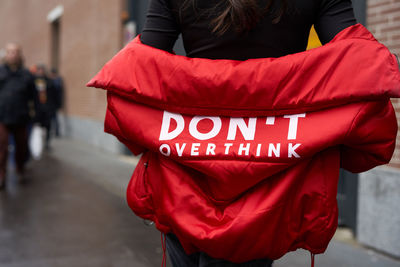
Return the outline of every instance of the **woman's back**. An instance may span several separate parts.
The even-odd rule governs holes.
[[[395,59],[361,24],[345,29],[329,46],[275,60],[265,59],[243,61],[191,59],[166,53],[142,44],[138,38],[116,55],[88,85],[108,89],[108,107],[105,125],[106,131],[115,135],[136,154],[143,152],[127,191],[129,207],[140,217],[154,221],[158,229],[167,235],[166,242],[173,266],[236,266],[231,262],[250,264],[254,266],[271,266],[271,261],[299,248],[307,249],[312,253],[323,253],[337,226],[337,205],[336,200],[337,182],[340,166],[352,171],[364,171],[376,165],[388,162],[393,152],[397,129],[396,121],[389,97],[398,95],[396,88],[399,74],[393,67]],[[243,34],[238,34],[233,27],[219,35],[213,32],[213,22],[221,10],[214,13],[201,13],[212,10],[211,0],[204,6],[181,8],[180,0],[172,0],[168,7],[164,0],[151,0],[152,4],[142,39],[145,44],[171,51],[177,36],[181,32],[189,56],[211,58],[242,59],[261,57],[275,57],[305,50],[310,25],[314,24],[323,42],[327,42],[341,30],[355,22],[350,2],[334,0],[309,0],[302,3],[297,0],[283,0],[291,3],[278,23],[272,23],[272,16],[265,16],[254,28]],[[378,112],[386,116],[373,116],[376,120],[368,119]],[[225,0],[230,2],[254,0]]]
[[[303,51],[306,49],[310,28],[314,24],[322,43],[328,42],[341,30],[356,23],[350,0],[271,0],[272,4],[266,13],[262,16],[254,27],[241,33],[234,26],[228,27],[226,31],[215,31],[216,20],[226,9],[228,5],[234,2],[239,3],[245,0],[150,0],[150,5],[145,26],[141,36],[141,41],[145,44],[167,51],[171,51],[178,36],[181,32],[187,56],[214,59],[225,59],[244,60],[252,58],[278,57]],[[179,233],[169,233],[167,237],[167,245],[173,266],[209,266],[208,264],[215,266],[236,266],[229,262],[212,258],[203,252],[187,255],[175,234]],[[266,259],[261,259],[247,262],[245,266],[271,266],[272,260]],[[260,10],[269,4],[270,0],[259,0]],[[269,219],[262,218],[252,221],[264,224]],[[272,233],[276,232],[272,222],[269,226]],[[252,10],[245,10],[249,12],[241,18],[252,15]],[[275,246],[271,243],[262,245],[264,250],[267,245]],[[254,249],[249,249],[248,254],[252,255]],[[252,258],[247,255],[242,255],[245,259]],[[220,232],[221,228],[216,227],[216,232]],[[228,23],[232,14],[228,14]],[[262,233],[256,232],[257,237]],[[230,251],[236,251],[236,247]],[[262,242],[266,241],[261,238]]]
[[[187,56],[216,59],[230,59],[243,60],[251,58],[278,57],[303,51],[306,49],[310,28],[314,24],[322,43],[328,42],[341,30],[356,23],[350,0],[301,0],[283,1],[274,1],[269,11],[253,29],[241,34],[236,32],[232,27],[222,34],[213,33],[213,20],[224,10],[224,6],[217,7],[221,0],[210,0],[206,2],[202,0],[151,0],[146,22],[141,38],[142,42],[151,46],[165,50],[170,52],[179,34],[181,32]],[[279,11],[284,12],[277,23],[273,21]],[[264,0],[260,7],[268,6],[268,1]]]

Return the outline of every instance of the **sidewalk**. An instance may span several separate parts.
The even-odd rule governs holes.
[[[87,144],[65,139],[54,140],[52,149],[42,160],[30,163],[28,167],[28,182],[22,185],[16,184],[12,170],[9,174],[9,183],[6,191],[0,192],[0,267],[120,267],[142,267],[161,266],[162,250],[159,232],[153,227],[145,226],[142,220],[136,217],[130,210],[125,201],[125,190],[137,160],[136,158],[111,155]],[[315,267],[400,267],[400,262],[364,248],[347,238],[345,242],[333,239],[325,254],[316,256]],[[298,250],[275,262],[274,267],[291,267],[310,266],[310,254],[303,250]]]

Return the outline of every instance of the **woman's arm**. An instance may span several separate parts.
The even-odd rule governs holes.
[[[356,19],[355,19],[351,1],[349,0],[321,0],[319,10],[315,22],[315,28],[321,42],[324,44],[332,40],[334,36],[344,29],[348,27],[357,23]]]
[[[143,30],[141,34],[141,40],[144,44],[160,49],[171,52],[180,32],[178,25],[172,13],[167,0],[150,0],[149,8],[147,13],[145,25]]]

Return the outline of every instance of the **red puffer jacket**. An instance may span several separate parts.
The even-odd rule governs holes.
[[[107,89],[108,105],[105,123],[106,132],[113,134],[136,154],[144,153],[130,181],[127,193],[129,205],[138,216],[154,221],[158,229],[165,233],[172,232],[177,235],[187,253],[203,251],[214,257],[240,262],[258,258],[277,259],[289,251],[303,248],[315,253],[324,252],[337,227],[337,184],[340,166],[352,172],[362,172],[389,161],[395,148],[395,141],[398,128],[394,111],[389,98],[400,96],[400,75],[395,57],[361,25],[355,25],[342,31],[329,43],[320,48],[279,58],[255,59],[244,61],[199,59],[175,55],[141,44],[138,37],[122,50],[89,82],[88,86]]]

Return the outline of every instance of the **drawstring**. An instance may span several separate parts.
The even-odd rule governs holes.
[[[311,267],[314,267],[315,258],[315,254],[310,252],[311,256]]]
[[[167,266],[166,249],[166,238],[165,233],[164,235],[161,231],[161,241],[163,252],[162,264],[161,267],[165,267]]]

